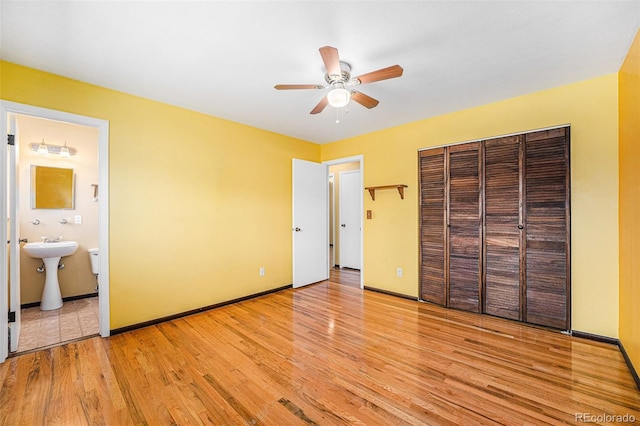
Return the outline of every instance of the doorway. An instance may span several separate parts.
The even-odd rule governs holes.
[[[360,288],[364,288],[363,259],[363,228],[362,224],[364,187],[363,182],[363,157],[361,155],[323,162],[329,166],[330,177],[332,177],[330,189],[330,235],[332,235],[332,243],[329,247],[331,262],[330,266],[332,279],[347,282]]]
[[[0,118],[2,126],[14,141],[4,150],[0,150],[0,163],[5,164],[18,163],[18,150],[34,141],[21,139],[20,128],[16,128],[16,118],[24,117],[24,121],[35,120],[46,120],[68,126],[82,126],[92,129],[97,136],[93,143],[96,144],[98,175],[94,180],[95,192],[91,194],[95,202],[97,233],[96,244],[100,254],[99,271],[98,302],[99,334],[104,337],[110,335],[109,313],[108,198],[108,144],[109,126],[107,121],[10,102],[0,101]],[[39,215],[39,211],[23,207],[25,195],[18,192],[19,178],[24,180],[23,173],[17,174],[22,166],[14,168],[14,172],[0,175],[0,197],[8,202],[8,209],[1,209],[0,216],[10,227],[0,227],[0,238],[7,238],[7,245],[2,245],[0,252],[0,262],[3,272],[0,278],[0,304],[10,312],[11,321],[4,315],[0,315],[0,341],[8,342],[10,337],[10,345],[0,345],[0,362],[4,361],[9,353],[16,351],[21,329],[20,268],[21,241],[19,220],[26,212]],[[57,219],[61,223],[66,220],[68,230],[75,225],[76,229],[80,228],[78,222],[83,222],[85,211],[58,211],[61,218]],[[78,252],[72,260],[82,262],[82,253]],[[32,224],[36,222],[35,218],[29,218]],[[87,257],[85,264],[90,263]],[[49,223],[54,219],[48,218]],[[82,191],[89,189],[82,187]]]

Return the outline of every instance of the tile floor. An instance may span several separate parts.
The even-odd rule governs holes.
[[[50,311],[41,311],[39,307],[26,308],[21,310],[21,331],[18,346],[18,353],[94,335],[99,334],[99,308],[97,297],[93,297],[63,302],[64,306],[59,309]]]

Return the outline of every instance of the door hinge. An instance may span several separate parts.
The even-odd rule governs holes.
[[[16,321],[16,312],[14,311],[9,311],[8,316],[8,322],[11,323],[15,323]]]
[[[6,136],[8,137],[7,142],[8,140],[8,145],[13,146],[15,145],[15,135],[9,134]]]

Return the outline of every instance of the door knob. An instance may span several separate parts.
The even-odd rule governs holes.
[[[341,224],[341,227],[346,227],[346,224]]]
[[[301,230],[301,228],[297,227],[293,230],[296,232],[300,232]]]
[[[523,228],[524,230],[524,226],[522,225],[518,225],[518,229],[522,230]]]

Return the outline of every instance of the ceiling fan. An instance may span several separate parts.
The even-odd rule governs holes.
[[[351,68],[349,64],[339,60],[338,50],[330,46],[323,46],[319,50],[326,69],[325,80],[327,85],[303,84],[279,84],[274,87],[278,90],[315,89],[330,89],[326,96],[311,110],[310,114],[317,114],[323,111],[328,104],[334,107],[339,108],[346,106],[351,99],[369,109],[376,107],[379,101],[361,92],[352,89],[353,86],[399,77],[403,74],[403,69],[400,65],[395,65],[364,74],[356,77],[351,77]]]

